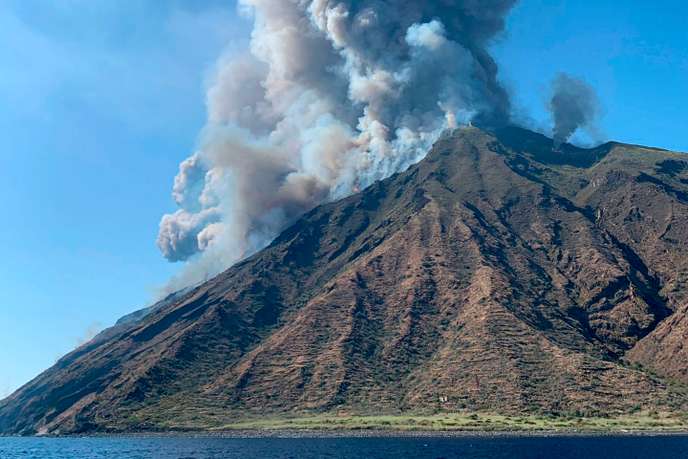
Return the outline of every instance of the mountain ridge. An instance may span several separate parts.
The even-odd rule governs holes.
[[[619,413],[645,408],[680,411],[685,405],[686,368],[669,355],[683,352],[680,346],[687,300],[688,163],[681,154],[611,142],[586,150],[567,145],[554,152],[552,139],[516,127],[490,131],[469,127],[443,135],[423,161],[352,196],[312,209],[261,251],[134,322],[122,323],[64,357],[53,367],[0,403],[0,433],[51,433],[208,428],[248,416],[335,411],[400,413],[466,409],[504,412]]]

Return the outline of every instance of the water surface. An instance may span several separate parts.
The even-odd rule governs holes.
[[[688,458],[688,436],[558,437],[480,437],[327,438],[216,438],[165,437],[51,438],[0,438],[0,459],[88,459],[95,458],[142,459],[190,459],[339,458],[368,459],[409,457],[414,459],[435,458],[507,458],[511,459],[560,458],[616,459],[651,458]]]

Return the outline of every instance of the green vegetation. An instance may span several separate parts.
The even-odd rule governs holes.
[[[429,415],[349,416],[325,415],[308,417],[263,419],[238,422],[220,427],[212,430],[379,430],[412,431],[523,432],[551,431],[570,432],[576,431],[587,432],[671,432],[688,431],[688,417],[646,412],[607,418],[598,417],[552,416],[537,416],[533,415],[513,416],[479,413],[458,413]]]

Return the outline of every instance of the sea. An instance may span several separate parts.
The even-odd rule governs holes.
[[[390,437],[351,437],[323,438],[319,437],[269,438],[175,437],[114,437],[58,438],[0,437],[0,458],[70,459],[112,458],[125,459],[193,459],[338,458],[366,459],[385,458],[439,459],[458,458],[562,459],[571,458],[603,459],[664,458],[688,458],[688,436],[648,435],[644,436],[528,436]]]

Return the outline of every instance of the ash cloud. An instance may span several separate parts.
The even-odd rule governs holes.
[[[552,84],[552,95],[548,105],[554,121],[553,137],[556,148],[567,141],[578,129],[583,128],[594,130],[594,125],[599,112],[599,101],[594,89],[583,80],[561,73],[555,79]]]
[[[254,23],[249,50],[243,54],[221,57],[207,95],[208,118],[197,152],[182,163],[172,191],[180,210],[162,217],[157,245],[169,261],[190,261],[181,277],[174,281],[169,290],[202,280],[264,246],[299,215],[324,201],[342,197],[405,168],[422,158],[443,130],[471,120],[487,125],[500,125],[509,121],[510,99],[498,80],[498,67],[486,48],[492,39],[503,30],[505,17],[517,0],[240,0],[239,9]]]

